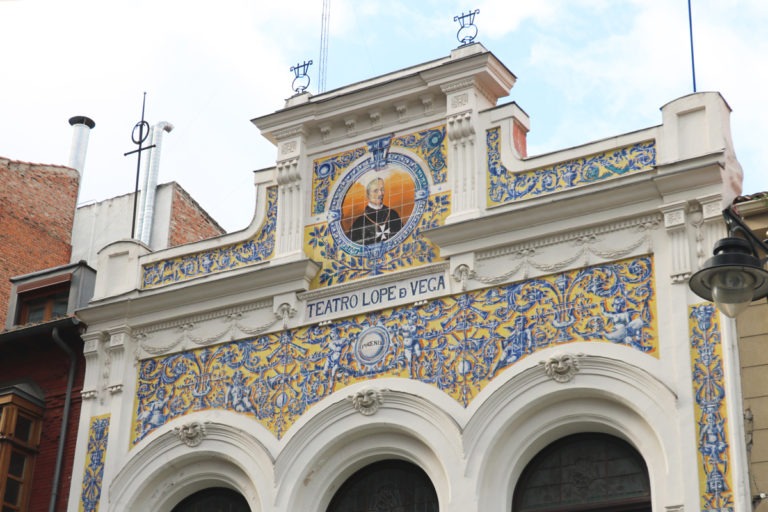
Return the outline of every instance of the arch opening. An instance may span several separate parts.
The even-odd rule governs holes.
[[[171,512],[252,512],[246,499],[238,492],[229,488],[219,487],[210,487],[191,494],[185,498],[173,508]]]
[[[389,459],[376,462],[363,467],[346,480],[332,498],[326,512],[367,512],[373,510],[380,512],[438,512],[438,501],[435,488],[425,471],[413,463],[401,460]]]
[[[550,444],[537,454],[524,469],[515,488],[512,512],[652,512],[649,474],[643,457],[627,442],[611,435],[600,433],[579,433],[564,437]]]

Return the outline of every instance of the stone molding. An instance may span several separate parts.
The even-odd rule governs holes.
[[[627,222],[545,238],[519,245],[504,247],[476,255],[476,261],[490,260],[506,256],[513,256],[512,268],[503,274],[490,275],[481,273],[479,268],[471,269],[472,273],[468,278],[486,285],[500,284],[519,274],[524,278],[529,278],[533,274],[545,274],[558,272],[577,264],[587,266],[594,264],[594,256],[603,261],[617,260],[641,252],[653,253],[651,230],[655,228],[659,221],[659,217],[654,216],[638,219],[634,222]],[[635,227],[641,235],[623,246],[610,245],[606,246],[600,245],[604,238],[599,236]],[[567,250],[557,251],[547,250],[547,254],[568,254],[565,257],[552,262],[543,262],[541,249],[555,246],[570,246]],[[498,264],[491,267],[497,268]]]

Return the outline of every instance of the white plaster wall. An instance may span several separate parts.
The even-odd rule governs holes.
[[[131,238],[133,203],[134,194],[132,193],[95,203],[79,206],[75,213],[72,235],[72,252],[71,261],[76,262],[84,260],[95,269],[97,262],[97,253],[103,248],[115,241]],[[168,248],[168,234],[172,201],[172,187],[169,183],[159,186],[156,193],[156,202],[150,247],[154,251]]]

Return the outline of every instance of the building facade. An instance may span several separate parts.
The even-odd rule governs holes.
[[[84,350],[87,366],[69,510],[151,510],[159,512],[197,510],[207,499],[230,504],[231,510],[272,511],[410,510],[475,511],[651,510],[655,511],[748,510],[750,501],[735,331],[709,303],[699,303],[686,282],[724,230],[719,212],[740,193],[741,173],[730,138],[729,107],[718,93],[692,94],[663,105],[659,125],[543,155],[527,156],[528,115],[515,103],[500,104],[517,78],[481,44],[458,47],[447,57],[319,95],[297,94],[280,111],[252,120],[277,150],[276,167],[256,174],[257,212],[248,230],[155,253],[136,241],[117,241],[100,251],[94,300],[78,314],[88,326]]]

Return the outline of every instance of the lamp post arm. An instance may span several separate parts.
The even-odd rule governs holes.
[[[753,254],[764,266],[768,260],[768,241],[762,241],[757,237],[754,234],[744,222],[732,204],[722,211],[725,222],[728,227],[730,236],[740,233],[750,244]],[[762,251],[763,257],[758,253],[758,249]]]

